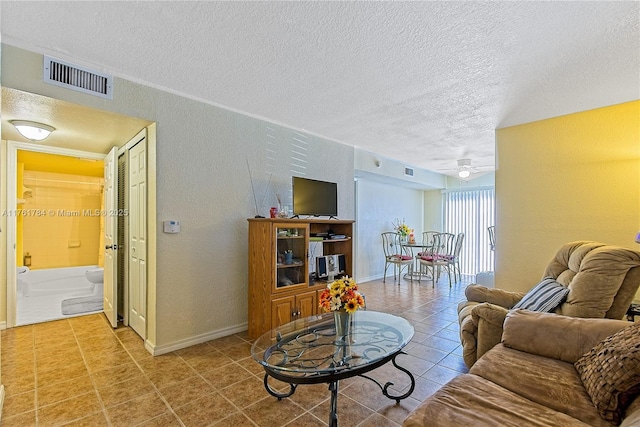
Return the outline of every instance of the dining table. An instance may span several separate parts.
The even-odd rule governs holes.
[[[414,261],[414,265],[412,269],[404,275],[404,279],[415,279],[422,278],[429,279],[432,277],[426,273],[422,273],[420,270],[420,266],[417,254],[425,252],[431,252],[433,249],[433,244],[429,243],[424,243],[412,242],[406,241],[408,242],[401,242],[401,246],[404,250],[406,249],[408,253],[412,257]]]

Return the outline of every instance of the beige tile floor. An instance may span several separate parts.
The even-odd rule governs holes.
[[[329,392],[326,385],[300,385],[292,397],[279,401],[264,390],[262,368],[250,356],[251,343],[243,332],[153,358],[144,348],[142,341],[131,329],[124,327],[112,330],[102,314],[86,316],[2,330],[2,380],[6,393],[1,422],[2,426],[235,426],[327,426],[329,407]],[[361,291],[366,295],[367,309],[387,312],[406,317],[415,327],[415,335],[405,349],[408,354],[398,356],[397,362],[411,371],[416,378],[416,390],[398,405],[383,396],[375,383],[359,377],[341,381],[338,409],[339,426],[399,426],[410,411],[447,381],[466,370],[461,357],[455,305],[462,299],[466,282],[455,284],[450,290],[446,276],[433,289],[428,282],[416,283],[403,280],[401,285],[376,281],[360,284]],[[383,383],[393,381],[395,390],[407,389],[409,381],[406,376],[389,364],[369,373]]]

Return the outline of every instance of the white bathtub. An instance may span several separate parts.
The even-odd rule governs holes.
[[[88,270],[97,268],[97,265],[85,266],[49,269],[31,270],[23,267],[18,267],[17,272],[17,291],[25,297],[31,297],[51,295],[80,296],[87,296],[102,293],[102,284],[93,284],[86,278],[85,273]]]

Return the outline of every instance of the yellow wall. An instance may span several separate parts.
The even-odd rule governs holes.
[[[104,162],[101,160],[96,160],[82,159],[72,156],[47,153],[43,153],[35,151],[19,150],[17,154],[18,158],[18,162],[24,164],[24,169],[34,171],[43,171],[57,173],[96,177],[103,177],[104,171]]]
[[[423,231],[443,231],[443,223],[442,208],[443,202],[442,190],[439,189],[433,190],[424,191],[424,210]]]
[[[94,265],[98,263],[100,231],[102,190],[102,178],[67,174],[24,170],[24,184],[32,190],[32,197],[25,199],[24,209],[32,214],[23,217],[23,253],[17,256],[22,256],[28,251],[32,258],[31,265],[32,269],[53,268],[86,265]]]
[[[640,229],[640,101],[636,101],[497,130],[496,217],[496,287],[520,291],[527,291],[539,281],[546,265],[563,243],[576,240],[593,240],[640,250],[640,245],[634,243],[634,236]]]

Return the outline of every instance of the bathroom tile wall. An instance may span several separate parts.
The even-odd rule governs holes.
[[[30,197],[25,197],[23,223],[23,256],[28,252],[31,256],[31,268],[38,269],[98,264],[101,222],[103,218],[101,213],[102,187],[103,179],[94,177],[24,170],[24,185],[30,189]]]

